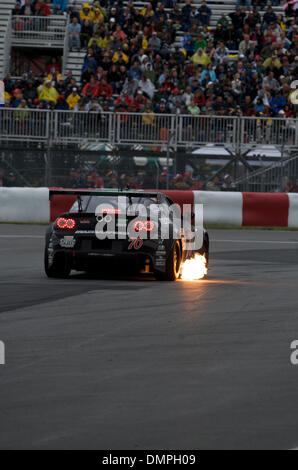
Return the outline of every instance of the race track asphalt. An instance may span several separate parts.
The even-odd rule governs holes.
[[[208,280],[193,282],[159,283],[150,278],[132,278],[98,279],[75,273],[69,280],[48,280],[43,273],[44,226],[0,225],[0,338],[6,345],[6,365],[0,365],[0,449],[7,449],[229,449],[288,449],[298,446],[298,367],[290,363],[290,343],[298,337],[298,232],[276,231],[210,231],[211,257]]]

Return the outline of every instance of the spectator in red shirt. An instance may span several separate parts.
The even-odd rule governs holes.
[[[111,85],[107,83],[108,82],[104,79],[102,79],[99,84],[98,95],[103,97],[110,98],[112,97],[113,93],[113,89]]]
[[[252,103],[251,98],[248,94],[247,96],[245,96],[243,108],[244,114],[244,116],[250,117],[248,116],[254,116],[255,114],[254,104]]]
[[[288,180],[285,185],[283,189],[283,192],[290,193],[288,192],[292,193],[292,192],[296,193],[298,192],[298,188],[294,181],[290,180]]]
[[[104,186],[104,181],[102,177],[98,175],[99,174],[95,171],[97,170],[93,170],[90,174],[90,175],[93,185],[94,188],[103,188]]]
[[[126,35],[122,29],[121,30],[121,25],[117,25],[116,28],[116,30],[113,34],[114,38],[118,40],[122,40],[126,39]]]
[[[61,73],[61,67],[57,62],[57,60],[54,56],[51,60],[51,63],[47,66],[46,71],[47,75],[51,75],[50,74],[54,75],[56,73]]]
[[[194,100],[197,106],[199,106],[201,108],[205,105],[206,99],[204,94],[202,90],[200,89],[199,89],[195,92],[194,99]]]
[[[45,0],[37,0],[37,1],[34,8],[35,10],[35,16],[48,16],[51,14],[50,7],[46,4]]]
[[[91,92],[91,96],[93,97],[97,97],[99,94],[99,84],[97,80],[92,76],[90,79],[90,82],[85,85],[82,92],[83,96],[86,96],[88,90],[92,91]]]
[[[123,106],[127,108],[125,109],[131,109],[134,103],[134,100],[126,93],[124,93],[118,97],[115,102],[115,106]]]
[[[137,113],[138,112],[142,109],[143,109],[147,102],[148,101],[147,98],[145,98],[141,90],[138,90],[137,93],[136,97],[134,101],[134,105],[136,109]]]

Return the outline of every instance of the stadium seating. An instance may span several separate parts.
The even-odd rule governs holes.
[[[8,22],[10,18],[10,13],[15,4],[15,0],[1,0],[0,5],[0,76],[2,79],[3,75],[5,66],[4,62],[7,56],[7,52],[5,46],[5,39],[6,31],[8,26]]]
[[[206,2],[212,11],[210,22],[210,28],[215,28],[217,22],[223,13],[228,14],[235,10],[236,0],[226,0],[224,1],[216,0],[213,2]],[[67,63],[67,70],[73,70],[73,75],[79,82],[84,58],[86,52],[83,51],[79,52],[69,52]],[[150,2],[146,1],[133,1],[134,8],[142,9]],[[178,31],[174,45],[181,47],[181,43],[183,35],[183,31]],[[76,0],[75,6],[78,11],[86,1],[84,0]],[[273,6],[274,11],[277,13],[283,13],[282,5],[277,6]],[[201,4],[201,0],[192,0],[192,5],[198,8]],[[237,57],[237,51],[231,51],[231,60]],[[184,2],[178,2],[179,6],[183,8]],[[265,11],[261,9],[259,14],[263,15]],[[124,5],[128,4],[127,0],[124,0]],[[169,12],[169,8],[164,9]]]

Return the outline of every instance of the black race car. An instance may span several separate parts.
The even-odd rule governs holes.
[[[122,268],[127,272],[138,272],[153,273],[157,280],[173,281],[179,278],[183,262],[194,257],[195,253],[204,255],[208,264],[209,248],[209,240],[207,232],[203,230],[203,244],[198,248],[192,249],[184,230],[175,226],[173,213],[167,209],[174,203],[168,196],[157,191],[75,190],[50,190],[50,198],[54,195],[74,195],[78,198],[68,213],[61,214],[49,227],[46,233],[46,238],[44,258],[45,271],[48,277],[63,278],[68,277],[71,270],[84,271],[93,271],[105,274],[108,270],[118,273]],[[164,235],[162,225],[168,225],[168,236]],[[119,207],[119,196],[122,202]],[[152,210],[155,214],[152,220]],[[190,224],[191,229],[195,228]]]

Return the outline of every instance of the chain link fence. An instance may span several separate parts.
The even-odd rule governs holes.
[[[169,166],[171,175],[191,170],[203,187],[217,174],[221,180],[226,173],[230,173],[236,184],[236,190],[259,191],[281,191],[290,182],[289,187],[298,187],[296,183],[298,179],[297,152],[298,120],[290,119],[255,118],[179,115],[144,113],[104,113],[30,109],[20,107],[16,108],[0,108],[0,168],[7,174],[11,172],[16,174],[18,185],[25,186],[68,186],[71,169],[79,169],[86,184],[90,172],[96,171],[109,182],[110,175],[115,175],[118,181],[112,184],[125,184],[124,179],[142,173],[146,175],[146,181],[141,184],[150,188],[161,188],[165,181],[159,176]],[[273,158],[266,156],[266,152],[270,152]],[[242,159],[246,159],[245,166]]]

